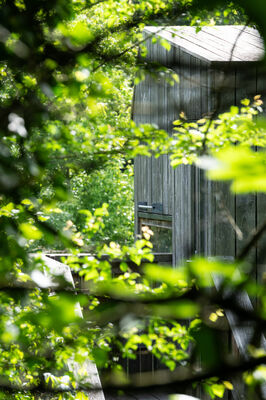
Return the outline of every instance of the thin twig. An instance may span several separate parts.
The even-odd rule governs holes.
[[[264,233],[266,230],[266,219],[263,223],[251,237],[248,242],[236,258],[236,260],[241,261],[243,260],[256,244],[257,242]]]

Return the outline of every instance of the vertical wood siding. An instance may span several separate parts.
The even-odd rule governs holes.
[[[135,161],[135,203],[147,201],[148,205],[155,203],[163,203],[163,214],[173,216],[173,261],[174,265],[185,259],[189,258],[194,254],[217,255],[232,260],[241,251],[249,236],[263,221],[266,215],[266,204],[265,195],[253,194],[242,196],[232,196],[228,183],[212,182],[206,180],[204,172],[194,167],[182,165],[173,170],[170,165],[169,155],[164,155],[158,158],[154,157],[137,157]],[[256,94],[261,94],[266,102],[265,90],[266,92],[265,73],[256,67],[256,63],[220,63],[221,67],[217,67],[217,63],[212,65],[189,54],[178,47],[172,47],[168,53],[159,43],[153,44],[148,40],[148,60],[158,62],[173,69],[179,75],[180,83],[176,83],[172,86],[162,78],[156,79],[149,76],[135,88],[133,118],[136,123],[153,123],[172,134],[172,122],[179,117],[179,113],[183,110],[188,120],[197,120],[206,114],[223,112],[232,105],[240,106],[240,100],[246,97],[251,98]],[[259,261],[262,255],[265,240],[261,240],[249,258],[260,264],[256,273],[261,281],[264,270],[263,264]]]
[[[266,272],[265,254],[266,244],[266,233],[258,242],[256,247],[257,275],[257,282],[261,283],[265,282]],[[263,101],[263,113],[266,114],[266,80],[265,75],[266,77],[265,69],[258,67],[256,77],[256,94],[260,94]],[[256,228],[260,227],[266,219],[266,194],[259,193],[256,197]],[[257,150],[260,151],[260,149]]]
[[[230,184],[221,182],[213,182],[206,179],[204,171],[192,166],[182,165],[173,170],[170,165],[169,155],[158,157],[137,157],[135,161],[135,198],[136,232],[138,231],[137,222],[137,203],[145,201],[150,205],[154,203],[163,203],[163,214],[172,216],[173,260],[174,267],[196,254],[208,256],[215,255],[227,260],[233,260],[241,251],[254,231],[266,220],[266,195],[254,193],[249,195],[235,196],[230,192]],[[148,60],[158,62],[173,69],[179,75],[180,81],[171,86],[163,78],[155,79],[147,75],[145,80],[135,87],[133,114],[133,119],[137,124],[152,123],[172,134],[172,122],[179,117],[180,111],[184,112],[188,120],[192,121],[213,113],[215,117],[227,110],[232,105],[240,106],[240,100],[247,97],[252,100],[254,95],[261,94],[264,102],[264,115],[266,106],[266,72],[253,63],[210,63],[187,53],[179,47],[172,47],[168,53],[159,43],[153,44],[147,40]],[[254,274],[258,282],[262,282],[266,275],[265,259],[266,235],[263,236],[249,256],[250,261],[255,265]],[[138,366],[130,367],[136,372],[156,369],[156,362],[141,349],[137,360]],[[230,332],[225,340],[231,349],[237,347]],[[241,386],[238,392],[234,391],[232,399],[241,399]],[[206,397],[199,391],[198,396]],[[226,398],[232,398],[229,393]]]

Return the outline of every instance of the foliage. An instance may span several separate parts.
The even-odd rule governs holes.
[[[211,119],[203,118],[195,122],[187,122],[185,115],[181,115],[182,119],[173,122],[175,132],[173,136],[173,140],[169,144],[172,153],[172,166],[175,167],[181,164],[187,164],[197,161],[198,166],[203,166],[208,162],[208,158],[198,158],[202,155],[211,153],[215,154],[218,150],[233,144],[240,144],[244,146],[259,146],[263,148],[266,144],[264,123],[262,119],[256,120],[256,116],[259,116],[262,111],[262,102],[260,95],[256,95],[252,104],[249,99],[242,99],[242,107],[231,106],[230,111],[219,115],[218,118]]]
[[[50,224],[59,230],[63,230],[70,233],[81,232],[80,239],[83,243],[82,246],[83,250],[94,252],[97,245],[114,241],[124,244],[133,243],[133,212],[134,208],[133,201],[133,175],[131,162],[125,166],[123,162],[118,160],[104,166],[104,167],[89,174],[85,171],[77,172],[69,181],[69,190],[71,194],[67,202],[58,203],[57,208],[50,211],[46,216],[49,220]],[[108,207],[106,211],[101,229],[95,233],[91,238],[88,234],[88,227],[85,222],[88,221],[88,211],[93,214],[96,209],[100,209],[103,203]],[[35,241],[31,247],[34,249],[47,246],[45,238],[41,241]],[[49,187],[42,192],[42,197],[51,195],[51,188]],[[60,241],[54,248],[63,248]]]
[[[265,187],[266,155],[264,151],[257,153],[245,147],[236,149],[232,147],[233,148],[226,148],[216,155],[218,163],[209,172],[209,177],[216,180],[228,180],[232,181],[231,187],[233,192],[238,193],[247,193],[251,191],[261,192],[265,192],[266,188]]]
[[[252,265],[241,261],[229,263],[197,258],[175,270],[151,264],[153,257],[148,233],[133,246],[111,242],[97,249],[97,254],[80,258],[77,254],[85,243],[90,245],[95,237],[104,242],[124,219],[120,214],[128,211],[129,191],[117,182],[116,197],[123,192],[123,210],[110,225],[103,220],[107,215],[107,205],[94,203],[93,188],[100,180],[105,166],[103,197],[107,186],[115,191],[114,176],[125,179],[126,173],[120,171],[119,160],[122,154],[127,160],[140,154],[148,155],[174,151],[174,163],[195,161],[196,156],[219,150],[218,159],[227,161],[228,150],[220,150],[226,144],[264,145],[264,125],[252,119],[260,106],[258,97],[251,107],[246,99],[241,110],[234,108],[214,121],[199,121],[195,125],[177,122],[177,135],[170,141],[166,132],[149,125],[136,126],[129,119],[129,100],[132,90],[129,75],[148,67],[136,60],[138,44],[145,52],[141,30],[145,24],[168,23],[198,10],[190,0],[174,1],[151,0],[147,1],[34,0],[3,0],[0,4],[1,95],[0,184],[1,197],[0,260],[1,282],[0,305],[0,381],[2,398],[33,399],[46,390],[59,399],[84,399],[89,385],[85,361],[93,358],[101,370],[104,384],[125,388],[139,383],[134,376],[130,382],[123,372],[118,357],[135,357],[135,352],[140,344],[166,364],[171,371],[162,387],[173,393],[193,382],[201,382],[211,397],[223,397],[225,388],[232,389],[231,374],[245,372],[245,379],[254,398],[264,377],[265,352],[254,339],[248,350],[248,359],[229,361],[219,342],[219,322],[225,307],[241,315],[244,321],[254,321],[259,334],[265,326],[266,287],[250,278]],[[51,247],[60,244],[74,254],[65,262],[86,281],[85,291],[75,291],[67,278],[52,271],[47,260],[40,254],[33,256],[28,249],[40,240]],[[265,154],[244,149],[245,163],[237,155],[216,178],[234,179],[236,190],[243,189],[243,169],[252,167],[252,173],[260,175],[244,184],[245,191],[253,190],[264,177]],[[265,7],[258,2],[238,2],[258,25],[261,32],[265,32]],[[244,290],[258,302],[252,314],[238,305],[237,296]],[[56,211],[61,215],[75,215],[77,230],[69,223],[66,230],[54,224]],[[89,209],[77,214],[76,203],[87,186],[91,192],[82,196],[84,203],[91,201]],[[214,296],[213,274],[220,276],[221,290]],[[114,195],[108,198],[110,210],[122,204]],[[69,196],[70,189],[74,192],[72,206],[62,204]],[[112,263],[120,258],[119,273],[114,273]],[[113,237],[120,239],[130,227],[130,220],[119,235]],[[165,70],[159,70],[170,79],[178,79]],[[150,384],[160,383],[160,376],[155,375]],[[84,319],[78,311],[77,301],[82,306]],[[85,224],[79,225],[79,217],[85,218]],[[198,356],[203,364],[198,372]],[[151,263],[142,269],[143,261]],[[198,1],[199,6],[206,5],[204,1]],[[60,214],[59,204],[65,214]]]

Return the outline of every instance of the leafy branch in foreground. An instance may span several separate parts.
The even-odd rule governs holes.
[[[56,397],[85,398],[80,388],[88,388],[84,362],[93,358],[100,369],[110,377],[117,376],[117,386],[123,386],[125,377],[119,357],[119,349],[123,358],[133,357],[140,343],[155,357],[160,358],[172,371],[182,366],[193,375],[184,377],[184,384],[204,380],[205,387],[212,397],[222,397],[226,387],[230,389],[232,385],[221,380],[226,366],[231,373],[247,371],[246,380],[256,391],[263,378],[264,351],[256,340],[265,325],[265,287],[245,277],[251,267],[198,260],[176,271],[149,265],[143,273],[141,265],[143,260],[153,258],[148,240],[141,240],[134,246],[120,246],[112,242],[98,250],[99,257],[88,256],[81,261],[76,256],[86,240],[89,244],[103,226],[108,206],[93,205],[93,209],[82,211],[85,221],[84,232],[75,231],[68,222],[66,231],[54,226],[51,214],[59,212],[58,203],[68,200],[69,189],[82,174],[88,176],[108,165],[119,165],[113,157],[123,154],[126,159],[139,155],[158,155],[174,147],[178,160],[191,162],[201,153],[206,135],[209,151],[222,147],[225,142],[235,143],[243,139],[246,145],[264,145],[264,129],[251,119],[260,106],[258,97],[252,107],[245,103],[242,112],[234,108],[227,114],[218,118],[207,133],[205,121],[179,127],[173,144],[165,133],[153,126],[135,126],[129,119],[133,77],[137,69],[135,45],[143,40],[141,33],[144,24],[150,21],[167,22],[187,11],[193,11],[193,2],[185,0],[181,2],[156,0],[134,2],[110,0],[95,2],[57,0],[13,1],[1,1],[0,25],[1,75],[0,117],[0,193],[1,199],[0,226],[0,269],[2,286],[0,292],[0,386],[7,389],[0,394],[5,400],[9,394],[19,400],[38,398],[40,389],[69,391]],[[66,282],[57,277],[51,278],[45,262],[31,255],[29,249],[41,239],[51,247],[59,241],[74,255],[69,264],[85,281],[89,294],[64,290]],[[237,322],[254,321],[254,332],[247,360],[236,360],[235,366],[218,351],[226,308],[242,316]],[[210,273],[220,274],[223,284],[219,292],[224,294],[229,289],[235,294],[246,289],[258,302],[254,313],[237,307],[232,297],[206,296],[214,290]],[[111,258],[122,257],[119,275],[114,277],[110,262],[98,259],[106,251]],[[198,350],[202,359],[202,371],[194,375]],[[233,165],[237,172],[229,176],[237,179],[242,175],[242,168]],[[175,392],[180,382],[167,382],[168,389]],[[81,364],[78,376],[68,365]],[[85,318],[77,314],[77,300],[83,309]],[[132,270],[127,261],[129,257],[140,270]],[[52,284],[59,279],[60,291]],[[212,351],[206,352],[206,339]],[[188,323],[187,318],[197,318]],[[254,135],[250,142],[250,130]]]

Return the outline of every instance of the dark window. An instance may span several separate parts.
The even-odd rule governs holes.
[[[150,240],[153,245],[153,253],[172,253],[172,222],[168,220],[161,220],[159,214],[157,219],[139,218],[139,233],[142,234],[142,228],[146,226],[150,228],[153,233]]]

